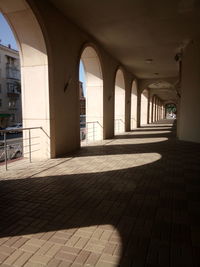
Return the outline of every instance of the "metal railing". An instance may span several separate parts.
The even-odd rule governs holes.
[[[125,131],[125,122],[121,119],[115,119],[115,133],[120,133]]]
[[[90,122],[86,122],[85,125],[86,126],[85,128],[81,128],[81,141],[84,142],[88,143],[98,141],[103,139],[103,128],[101,124],[97,121],[94,121]],[[83,137],[85,138],[82,138]]]
[[[0,136],[2,137],[0,140],[0,163],[3,162],[7,171],[8,169],[8,163],[12,160],[16,158],[21,158],[28,154],[29,161],[31,164],[32,160],[32,153],[33,153],[39,150],[38,145],[40,144],[38,138],[39,140],[40,136],[34,135],[32,137],[31,131],[36,130],[40,130],[44,131],[42,127],[32,127],[30,128],[23,128],[4,130],[0,130]],[[10,134],[17,134],[22,133],[21,137],[13,138],[10,137]],[[25,134],[24,136],[23,134],[24,132]]]

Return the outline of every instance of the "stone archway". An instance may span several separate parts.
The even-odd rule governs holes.
[[[81,60],[83,64],[85,73],[86,83],[86,122],[87,136],[87,140],[92,141],[99,140],[103,140],[103,81],[101,64],[99,58],[98,54],[92,46],[87,46],[83,51],[81,56]]]
[[[42,130],[33,130],[32,135],[38,138],[38,145],[34,149],[35,151],[32,155],[32,157],[41,158],[50,158],[52,154],[50,136],[50,123],[49,90],[49,77],[47,49],[43,33],[36,17],[31,8],[25,0],[16,0],[14,1],[0,1],[0,9],[2,13],[7,20],[11,27],[18,43],[20,56],[21,68],[22,101],[23,126],[24,128],[31,127],[42,127]]]

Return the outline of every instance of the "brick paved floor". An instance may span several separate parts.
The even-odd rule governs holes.
[[[5,172],[1,165],[0,170],[0,266],[99,266],[170,267],[196,267],[200,265],[200,144],[195,144],[177,141],[170,125],[166,124],[159,124],[130,132],[107,141],[102,146],[94,145],[84,147],[71,157],[30,164],[25,161],[12,163],[9,167],[9,171]]]

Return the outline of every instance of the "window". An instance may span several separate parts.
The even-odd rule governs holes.
[[[8,104],[9,108],[15,108],[16,106],[16,101],[12,100],[14,101],[9,101]]]
[[[2,87],[0,83],[0,94],[2,91]]]
[[[2,105],[2,99],[0,99],[0,108]]]
[[[10,119],[11,122],[14,122],[15,120],[15,114],[11,114]]]

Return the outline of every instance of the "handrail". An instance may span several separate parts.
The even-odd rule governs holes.
[[[120,121],[125,124],[125,122],[121,119],[115,119],[115,121]]]
[[[39,151],[37,150],[32,151],[32,147],[39,144],[40,143],[32,143],[32,140],[35,139],[40,138],[36,136],[32,137],[31,134],[31,130],[35,130],[39,129],[49,137],[42,127],[29,127],[25,128],[20,128],[4,130],[0,130],[0,134],[4,136],[3,137],[2,143],[4,144],[2,148],[3,148],[3,153],[0,155],[6,157],[2,160],[5,161],[5,165],[6,171],[8,168],[8,160],[13,158],[10,153],[12,153],[13,152],[7,149],[9,148],[10,150],[10,146],[16,146],[16,145],[20,146],[20,142],[8,144],[7,140],[7,134],[12,132],[15,133],[24,131],[28,131],[28,137],[24,139],[22,138],[21,142],[25,141],[25,139],[28,143],[29,144],[25,145],[22,143],[21,149],[21,153],[23,151],[25,147],[29,147],[28,151],[23,153],[24,154],[29,154],[29,158],[30,164],[32,161],[32,152]],[[12,142],[13,137],[8,139]]]
[[[80,125],[85,125],[85,135],[84,139],[82,139],[80,140],[83,141],[85,138],[86,144],[89,141],[93,141],[98,140],[98,136],[101,135],[103,136],[103,126],[98,122],[100,121],[87,121],[83,123],[80,123]],[[82,134],[81,136],[81,138],[82,138]],[[82,131],[80,132],[82,133]]]
[[[41,127],[29,127],[27,128],[18,128],[11,130],[13,129],[7,130],[0,130],[0,133],[5,133],[16,132],[20,132],[24,130],[40,129],[43,130],[43,128]]]
[[[91,122],[86,122],[86,124],[92,123],[96,123],[102,128],[104,127],[98,122],[100,121],[93,121]]]
[[[131,120],[134,120],[136,123],[136,119],[131,117]]]

